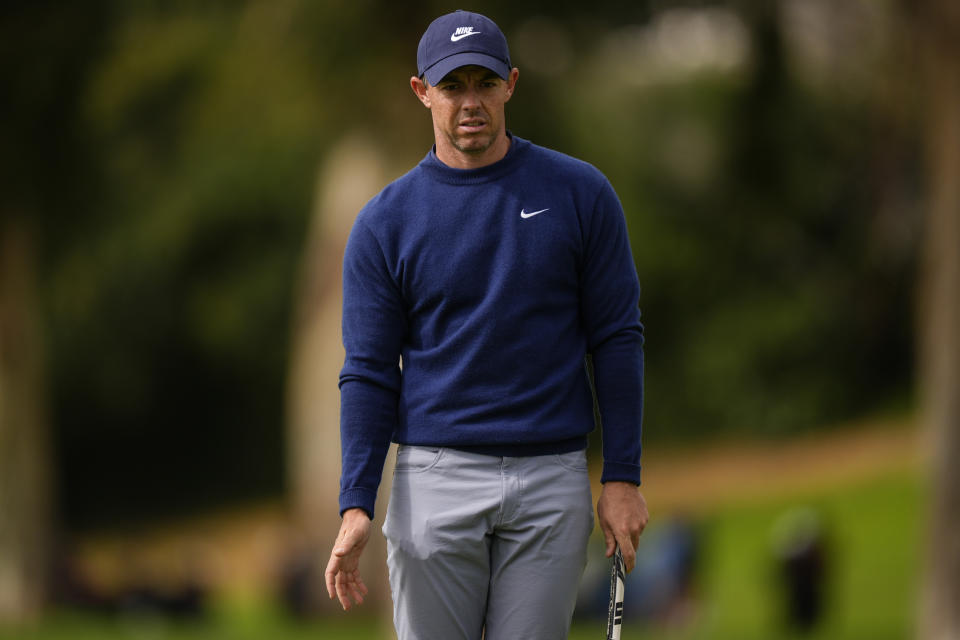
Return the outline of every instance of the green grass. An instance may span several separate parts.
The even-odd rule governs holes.
[[[700,521],[704,545],[694,621],[681,630],[641,625],[626,610],[623,640],[654,638],[661,640],[772,640],[791,637],[780,630],[770,535],[778,518],[793,506],[811,506],[824,515],[831,546],[830,600],[825,621],[816,634],[807,637],[822,640],[897,640],[911,636],[920,556],[924,492],[917,473],[899,473],[876,478],[857,485],[758,502],[722,506]],[[356,640],[382,637],[376,621],[353,615],[333,621],[297,625],[271,610],[221,613],[200,624],[174,624],[161,619],[99,618],[65,612],[54,613],[32,627],[0,629],[0,640],[322,640]],[[575,625],[570,640],[597,640],[605,634],[603,621]]]

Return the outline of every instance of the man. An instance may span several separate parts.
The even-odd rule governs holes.
[[[593,399],[584,356],[592,354],[595,390],[602,421],[604,467],[597,513],[610,557],[619,544],[629,571],[634,566],[636,545],[649,516],[639,486],[643,363],[638,284],[621,207],[609,182],[590,165],[515,137],[505,128],[504,107],[516,88],[519,70],[512,67],[505,38],[495,23],[480,14],[458,11],[433,21],[418,44],[418,75],[410,79],[412,90],[432,115],[436,144],[416,168],[385,188],[358,214],[344,256],[343,339],[347,357],[340,376],[342,459],[340,506],[343,522],[326,571],[327,591],[347,609],[368,593],[356,567],[369,535],[377,489],[390,439],[399,443],[393,487],[384,527],[397,633],[400,640],[503,640],[567,638],[594,517],[585,454],[587,433],[593,428]]]

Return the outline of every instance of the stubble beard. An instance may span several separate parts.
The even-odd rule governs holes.
[[[474,155],[481,155],[491,148],[499,136],[501,129],[498,128],[485,135],[468,135],[460,136],[452,132],[447,134],[448,142],[458,151],[465,154]]]

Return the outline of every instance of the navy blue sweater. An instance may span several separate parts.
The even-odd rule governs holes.
[[[638,307],[639,287],[621,206],[607,179],[591,165],[513,136],[508,154],[496,164],[466,171],[445,166],[432,151],[411,171],[389,185],[362,209],[354,224],[343,259],[343,341],[347,357],[340,375],[342,462],[340,510],[361,506],[371,515],[389,443],[457,447],[498,455],[533,455],[582,449],[594,424],[592,396],[584,364],[585,354],[592,353],[596,392],[601,416],[604,462],[602,479],[640,483],[643,341]]]

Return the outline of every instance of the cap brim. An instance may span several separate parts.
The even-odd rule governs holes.
[[[450,72],[457,68],[470,65],[476,65],[489,69],[505,80],[509,77],[510,69],[508,64],[497,58],[478,52],[462,52],[450,56],[439,61],[423,73],[431,86],[436,86],[441,79]]]

